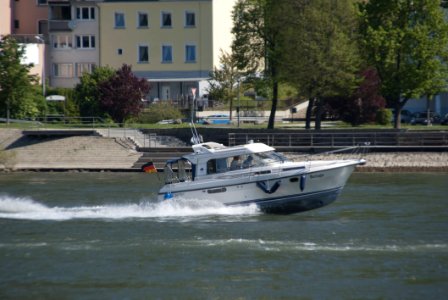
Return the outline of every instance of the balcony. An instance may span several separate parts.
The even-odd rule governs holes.
[[[27,34],[12,34],[11,37],[15,39],[17,43],[24,44],[36,44],[47,43],[45,37],[45,35]]]
[[[50,32],[65,31],[71,31],[73,30],[75,26],[75,22],[71,20],[49,20],[49,30]]]
[[[72,20],[71,10],[71,6],[65,2],[49,2],[50,7],[49,20],[49,32],[62,31],[70,31],[74,28],[74,24]]]

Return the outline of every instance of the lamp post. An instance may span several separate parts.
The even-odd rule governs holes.
[[[237,98],[238,102],[237,111],[237,126],[239,129],[240,125],[240,78],[238,78],[237,85]]]
[[[46,76],[45,71],[46,67],[46,63],[45,46],[45,40],[41,37],[37,35],[34,37],[43,44],[43,54],[42,71],[42,93],[45,98],[46,90],[46,84],[45,86]]]
[[[191,115],[191,122],[193,123],[195,122],[196,114],[195,104],[196,96],[196,88],[191,88],[192,98]]]

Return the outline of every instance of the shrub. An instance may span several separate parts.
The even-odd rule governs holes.
[[[183,117],[181,112],[177,108],[173,107],[170,103],[156,103],[158,104],[153,104],[146,108],[143,113],[140,114],[137,120],[138,123],[156,123],[159,121],[169,119],[180,119]]]
[[[383,109],[379,109],[376,114],[376,123],[382,125],[388,125],[391,123],[392,117],[393,117],[392,112],[390,109],[386,109],[382,108]]]

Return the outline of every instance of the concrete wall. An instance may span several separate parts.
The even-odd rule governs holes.
[[[223,50],[224,52],[231,53],[231,45],[233,38],[231,31],[233,26],[232,13],[233,7],[237,1],[235,0],[213,0],[213,63],[214,67],[219,67],[219,63],[220,51]]]
[[[13,19],[12,21],[16,20],[20,23],[18,28],[13,28],[13,34],[39,34],[39,20],[48,20],[48,5],[38,5],[36,0],[27,0],[25,1],[13,1]],[[7,2],[7,0],[3,0],[0,2]]]
[[[3,0],[1,1],[0,2],[0,36],[3,35],[8,35],[12,33],[12,25],[13,27],[12,20],[12,1],[10,0]]]
[[[105,2],[99,4],[101,10],[100,23],[101,32],[100,41],[101,48],[100,53],[100,64],[104,66],[108,65],[115,68],[120,67],[123,63],[132,64],[134,71],[142,76],[155,80],[160,79],[166,80],[178,78],[198,78],[212,69],[212,0],[187,1],[128,2],[124,6],[122,2]],[[197,55],[196,63],[185,63],[185,48],[186,44],[196,45]],[[138,63],[138,45],[149,45],[149,63]],[[162,45],[171,45],[173,50],[173,63],[162,63]],[[138,28],[137,23],[138,12],[146,12],[149,17],[149,26],[145,28]],[[172,28],[161,28],[161,12],[170,12],[172,16]],[[185,27],[185,11],[195,12],[196,18],[196,27]],[[125,28],[115,28],[114,17],[116,12],[123,13],[125,17]],[[117,53],[121,48],[122,54]]]

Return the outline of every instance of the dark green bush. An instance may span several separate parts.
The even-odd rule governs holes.
[[[162,120],[173,119],[175,120],[183,118],[182,114],[179,110],[169,103],[158,103],[156,104],[152,104],[141,113],[136,121],[139,123],[156,123]]]
[[[380,125],[388,125],[391,123],[392,119],[392,111],[389,109],[379,109],[376,114],[376,123]]]

